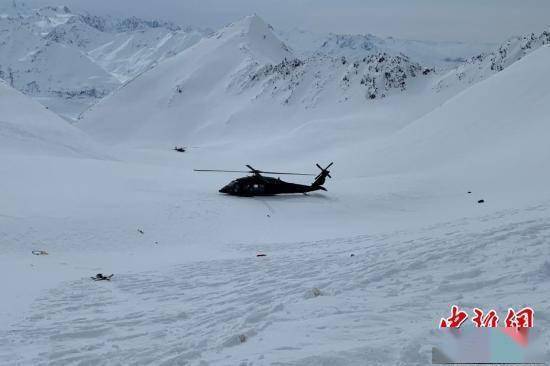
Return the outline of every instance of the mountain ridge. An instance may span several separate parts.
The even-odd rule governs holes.
[[[276,31],[257,15],[251,15],[229,25],[172,58],[144,73],[81,115],[81,126],[91,133],[112,143],[176,144],[182,140],[214,141],[220,138],[226,141],[236,141],[246,136],[251,141],[299,129],[323,111],[331,115],[330,110],[341,110],[352,121],[373,117],[388,124],[388,129],[403,126],[468,88],[472,84],[453,81],[448,88],[441,87],[442,80],[453,71],[447,73],[419,64],[402,54],[394,55],[383,52],[371,52],[362,58],[316,54],[305,58],[297,56],[287,45],[276,36]],[[137,101],[141,112],[129,118],[123,106]],[[404,103],[402,117],[397,114],[398,122],[389,121],[397,112],[388,108],[397,101]],[[260,122],[254,117],[260,110],[271,111]],[[369,126],[363,133],[376,133],[382,127]],[[353,122],[354,128],[364,129],[357,122]],[[482,79],[490,77],[493,73],[486,73]]]
[[[88,14],[75,14],[67,7],[58,7],[48,6],[34,10],[15,1],[0,12],[0,39],[0,65],[1,77],[8,80],[12,86],[32,97],[69,119],[74,118],[86,108],[114,90],[121,84],[165,59],[171,57],[195,43],[209,32],[188,28],[184,29],[171,23],[155,20],[145,20],[135,17],[121,18],[96,16]],[[48,50],[47,58],[42,58],[40,68],[29,57],[33,55],[45,55],[43,50]],[[32,63],[20,63],[21,59],[30,59]],[[19,51],[13,49],[13,44],[19,47]],[[69,76],[65,75],[67,70],[71,71]]]

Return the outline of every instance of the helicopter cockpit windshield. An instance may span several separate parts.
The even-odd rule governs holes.
[[[233,180],[235,181],[232,181],[228,184],[222,188],[221,188],[219,192],[222,193],[229,193],[238,194],[241,190],[241,188],[239,183],[237,180]]]

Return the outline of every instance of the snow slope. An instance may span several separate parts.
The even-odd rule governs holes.
[[[538,166],[548,159],[550,151],[545,140],[548,127],[545,111],[550,95],[547,87],[550,83],[550,75],[546,72],[550,61],[550,46],[542,46],[531,55],[521,59],[499,73],[467,89],[431,112],[402,129],[389,140],[384,142],[386,151],[378,153],[385,155],[391,163],[380,169],[387,172],[424,169],[451,163],[474,167],[491,166],[490,172],[499,169],[518,171],[524,168],[535,173]],[[397,149],[408,152],[406,156],[401,154]]]
[[[135,79],[87,111],[79,125],[88,132],[102,141],[119,142],[129,138],[154,143],[158,141],[174,143],[191,131],[197,132],[209,125],[223,125],[247,103],[253,95],[248,89],[242,93],[230,91],[234,75],[252,70],[268,63],[278,63],[293,56],[285,45],[273,35],[267,24],[257,16],[250,16],[223,29],[192,47],[162,63],[152,70]],[[133,105],[132,109],[128,111],[127,105]]]
[[[4,155],[30,155],[41,156],[48,155],[82,157],[105,156],[106,154],[101,152],[97,144],[93,142],[83,133],[38,103],[33,101],[11,88],[4,82],[0,80],[0,152]]]
[[[87,52],[97,63],[117,77],[121,82],[125,82],[136,76],[166,59],[175,55],[198,42],[205,35],[196,31],[172,31],[168,32],[163,29],[154,29],[147,32],[139,31],[129,34],[126,33],[117,35],[109,42]]]

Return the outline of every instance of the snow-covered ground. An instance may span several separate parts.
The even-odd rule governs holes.
[[[259,18],[253,16],[231,25],[140,76],[86,112],[75,127],[2,83],[0,87],[0,272],[0,363],[10,365],[63,364],[264,365],[361,365],[430,364],[438,320],[449,313],[450,304],[499,310],[531,306],[536,310],[535,323],[548,347],[550,271],[550,184],[547,109],[550,102],[550,46],[543,45],[483,81],[437,89],[440,76],[419,76],[402,92],[389,93],[385,98],[366,101],[358,83],[348,88],[324,87],[317,107],[309,108],[299,101],[313,91],[311,80],[263,79],[257,84],[244,83],[245,76],[294,56]],[[242,198],[221,195],[216,190],[238,175],[195,173],[192,168],[242,169],[245,163],[260,169],[316,171],[314,163],[326,164],[335,161],[325,192],[308,195]],[[292,102],[284,103],[273,86],[294,85]],[[93,282],[90,275],[115,273],[112,282]],[[170,150],[175,143],[195,146],[183,154]],[[46,250],[49,255],[34,256],[31,250]],[[348,71],[334,67],[333,76]],[[307,177],[294,179],[309,184]]]

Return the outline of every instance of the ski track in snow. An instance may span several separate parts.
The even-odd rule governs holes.
[[[75,279],[42,294],[33,304],[29,313],[0,331],[0,364],[62,365],[79,364],[140,364],[305,365],[394,364],[429,364],[433,332],[440,317],[447,315],[451,303],[470,309],[475,306],[492,307],[503,313],[508,307],[536,306],[536,327],[547,329],[550,309],[547,295],[550,291],[550,247],[550,203],[527,208],[506,210],[478,218],[470,218],[434,225],[420,230],[298,243],[275,243],[264,247],[268,256],[193,262],[142,272],[116,273],[112,282],[94,282],[87,278]],[[250,245],[234,245],[237,250],[250,254],[257,248]]]

